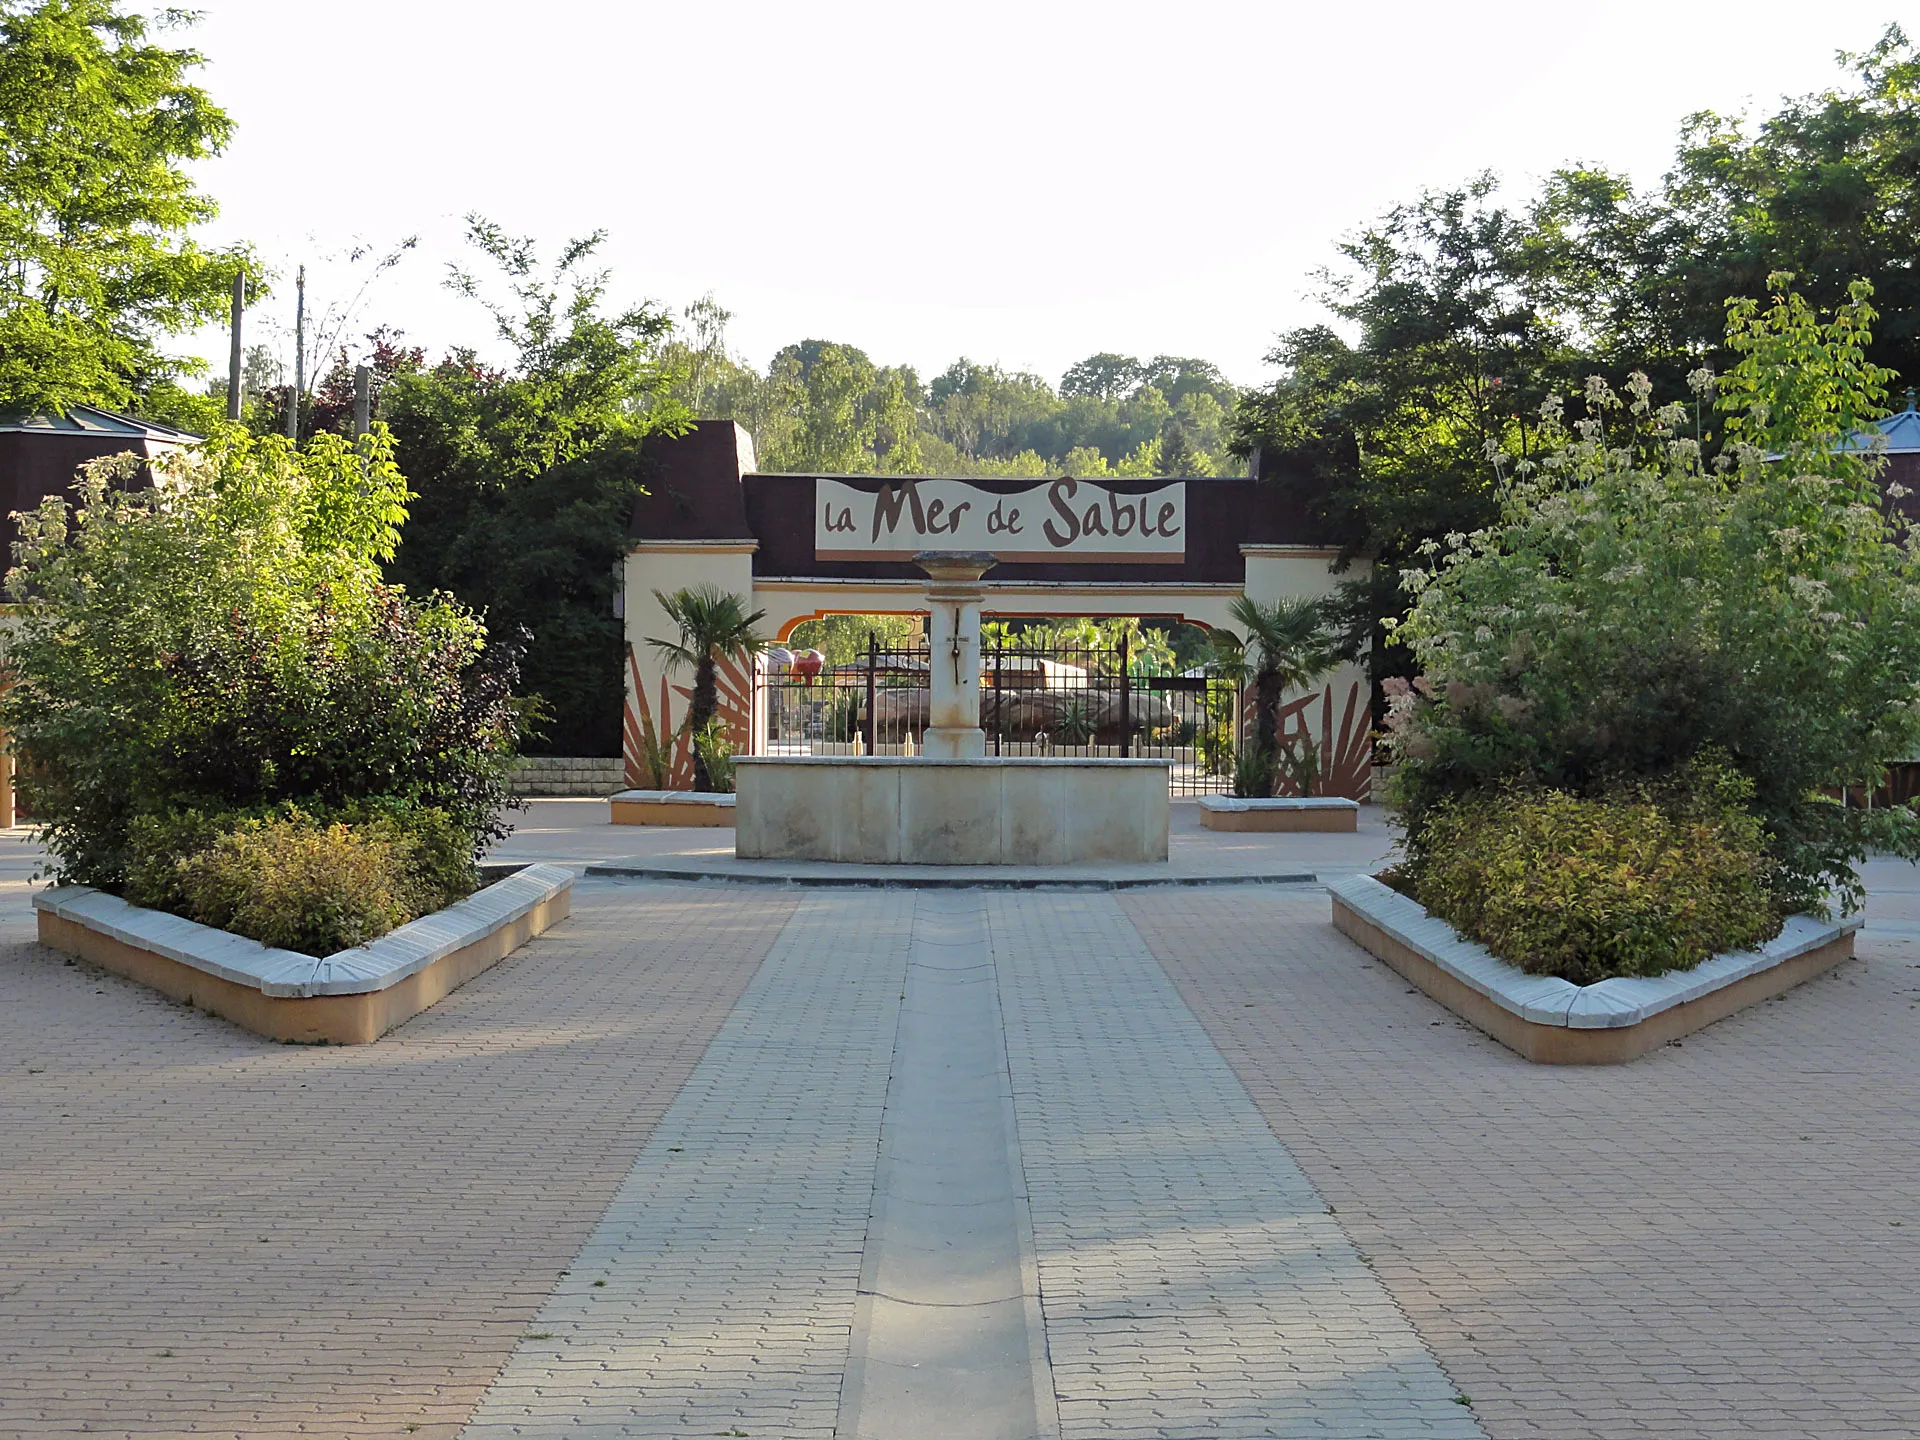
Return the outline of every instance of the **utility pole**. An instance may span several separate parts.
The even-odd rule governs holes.
[[[370,432],[371,410],[371,368],[366,365],[356,365],[354,376],[354,435],[356,439]]]
[[[227,420],[238,423],[241,417],[243,398],[243,349],[242,328],[246,286],[245,272],[241,270],[234,278],[231,308],[230,343],[230,361],[227,396]]]
[[[289,396],[286,433],[288,438],[297,442],[299,435],[299,410],[304,388],[304,264],[298,268],[296,283],[296,349],[293,384]]]

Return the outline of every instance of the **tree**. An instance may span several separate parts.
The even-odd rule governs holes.
[[[336,353],[334,363],[313,388],[302,427],[304,433],[331,432],[351,436],[355,407],[356,366],[343,345]],[[425,349],[403,345],[403,334],[383,326],[368,334],[364,364],[369,370],[370,413],[378,415],[384,394],[397,376],[419,372],[425,364]]]
[[[1144,377],[1145,371],[1136,358],[1103,351],[1068,368],[1061,381],[1060,394],[1067,398],[1089,398],[1115,403],[1134,390]]]
[[[1254,690],[1255,733],[1243,771],[1265,776],[1264,793],[1270,793],[1283,752],[1278,731],[1280,707],[1286,690],[1311,684],[1336,667],[1338,658],[1323,601],[1308,597],[1284,597],[1266,604],[1244,594],[1233,601],[1228,612],[1245,634],[1216,629],[1213,669]]]
[[[756,654],[768,644],[755,628],[766,612],[758,610],[749,612],[739,596],[710,585],[681,589],[669,596],[655,590],[654,597],[679,630],[677,639],[651,637],[649,643],[662,653],[670,669],[690,664],[694,672],[694,682],[684,726],[693,741],[694,790],[706,792],[715,788],[705,741],[718,712],[717,664],[720,659]]]
[[[161,349],[161,339],[224,316],[234,275],[250,265],[245,249],[206,250],[191,238],[191,230],[214,217],[216,206],[194,184],[186,166],[220,152],[232,133],[232,121],[187,76],[203,59],[197,52],[150,43],[147,23],[110,0],[0,0],[0,412],[62,411],[78,403],[126,408],[153,384],[201,367]]]
[[[1423,195],[1340,247],[1349,270],[1325,275],[1325,302],[1358,333],[1351,344],[1328,327],[1306,327],[1286,334],[1268,359],[1283,371],[1277,380],[1242,397],[1232,428],[1235,453],[1260,457],[1261,474],[1293,492],[1316,523],[1321,540],[1341,546],[1337,568],[1364,554],[1374,560],[1373,574],[1344,581],[1334,608],[1346,630],[1345,653],[1366,656],[1376,685],[1391,675],[1411,673],[1411,656],[1383,646],[1383,624],[1405,613],[1406,598],[1380,576],[1409,561],[1428,538],[1477,530],[1498,512],[1498,478],[1486,458],[1490,448],[1522,462],[1536,456],[1542,442],[1538,407],[1552,388],[1580,370],[1568,332],[1543,301],[1538,227],[1531,216],[1495,203],[1493,177],[1483,175],[1465,187]]]
[[[607,313],[605,273],[591,268],[599,234],[570,242],[551,266],[543,267],[534,245],[469,216],[469,238],[494,275],[450,266],[449,286],[487,306],[513,359],[499,370],[460,350],[420,371],[396,370],[381,405],[394,434],[397,460],[418,491],[405,539],[388,573],[416,590],[445,589],[486,614],[493,625],[526,628],[534,636],[524,664],[525,686],[540,696],[551,717],[537,743],[545,753],[610,754],[618,752],[623,635],[612,603],[632,505],[644,482],[643,438],[650,433],[683,433],[691,417],[670,391],[676,377],[657,353],[671,326],[667,314],[649,303]]]
[[[1899,26],[1890,25],[1869,52],[1837,56],[1855,77],[1855,87],[1791,100],[1750,131],[1742,120],[1703,112],[1688,119],[1674,169],[1665,182],[1664,206],[1690,233],[1665,264],[1651,268],[1658,284],[1684,301],[1687,338],[1705,348],[1722,343],[1722,300],[1729,295],[1764,301],[1770,273],[1790,272],[1797,291],[1818,307],[1844,306],[1856,278],[1873,284],[1884,319],[1876,338],[1874,359],[1911,383],[1920,377],[1920,109],[1920,56]]]
[[[750,431],[763,469],[803,473],[918,473],[1037,478],[1051,474],[1151,476],[1162,474],[1162,433],[1175,421],[1186,440],[1170,452],[1184,475],[1234,474],[1227,423],[1238,394],[1211,363],[1161,355],[1147,365],[1118,354],[1096,355],[1070,369],[1059,394],[1041,376],[959,358],[924,387],[911,367],[885,367],[853,345],[811,338],[782,348],[760,373],[727,352],[724,334],[731,315],[709,296],[682,312],[683,325],[661,351],[662,362],[677,375],[671,395],[703,418],[735,419]]]
[[[1171,477],[1190,476],[1207,473],[1204,459],[1189,439],[1185,426],[1177,415],[1171,415],[1163,426],[1159,439],[1158,470],[1160,474]]]

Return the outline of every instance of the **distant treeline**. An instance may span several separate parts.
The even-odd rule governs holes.
[[[1206,476],[1243,473],[1245,466],[1228,451],[1237,392],[1213,363],[1193,358],[1158,356],[1146,361],[1114,353],[1099,353],[1070,367],[1057,388],[1040,376],[961,358],[926,384],[912,367],[879,365],[856,346],[813,339],[785,346],[761,372],[730,354],[725,340],[730,313],[709,297],[685,309],[661,360],[680,376],[674,396],[700,418],[737,419],[754,436],[759,464],[769,471],[840,473],[924,473],[981,476]]]

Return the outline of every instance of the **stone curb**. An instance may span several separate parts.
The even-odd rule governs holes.
[[[609,803],[656,804],[673,804],[712,808],[734,808],[737,798],[733,793],[666,790],[625,789],[608,796]]]
[[[541,864],[529,866],[444,909],[411,922],[366,945],[319,958],[275,948],[163,912],[142,908],[88,886],[61,886],[34,895],[36,910],[267,996],[287,998],[360,995],[385,990],[450,955],[510,925],[571,888],[574,876],[563,866]]]
[[[1315,810],[1358,811],[1360,803],[1351,799],[1339,797],[1299,797],[1253,798],[1218,795],[1202,795],[1197,798],[1198,805],[1202,810],[1226,813],[1290,812]]]
[[[1718,955],[1689,970],[1653,977],[1620,977],[1580,987],[1558,977],[1531,975],[1459,935],[1452,926],[1371,876],[1353,875],[1327,881],[1335,927],[1448,1008],[1535,1063],[1617,1063],[1634,1058],[1790,988],[1850,958],[1861,917],[1826,923],[1804,916],[1789,917],[1780,935],[1755,950]]]
[[[1310,873],[1284,873],[1149,877],[885,876],[851,875],[809,875],[790,872],[762,873],[649,865],[599,864],[586,866],[584,873],[591,877],[730,884],[803,889],[1091,891],[1098,892],[1156,888],[1186,888],[1241,885],[1287,885],[1316,883],[1317,876]]]
[[[1859,930],[1861,918],[1825,923],[1806,916],[1789,917],[1780,935],[1753,951],[1718,955],[1690,970],[1654,977],[1615,978],[1582,987],[1556,977],[1531,975],[1462,937],[1446,922],[1430,915],[1419,904],[1368,875],[1331,879],[1325,888],[1360,916],[1505,1009],[1533,1023],[1592,1029],[1632,1026],[1660,1012],[1691,1001]]]

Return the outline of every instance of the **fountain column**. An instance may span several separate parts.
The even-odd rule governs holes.
[[[980,724],[980,623],[985,587],[980,577],[998,561],[992,553],[927,551],[915,555],[915,563],[929,574],[930,716],[924,739],[924,755],[930,759],[983,758],[986,752],[984,732]]]

